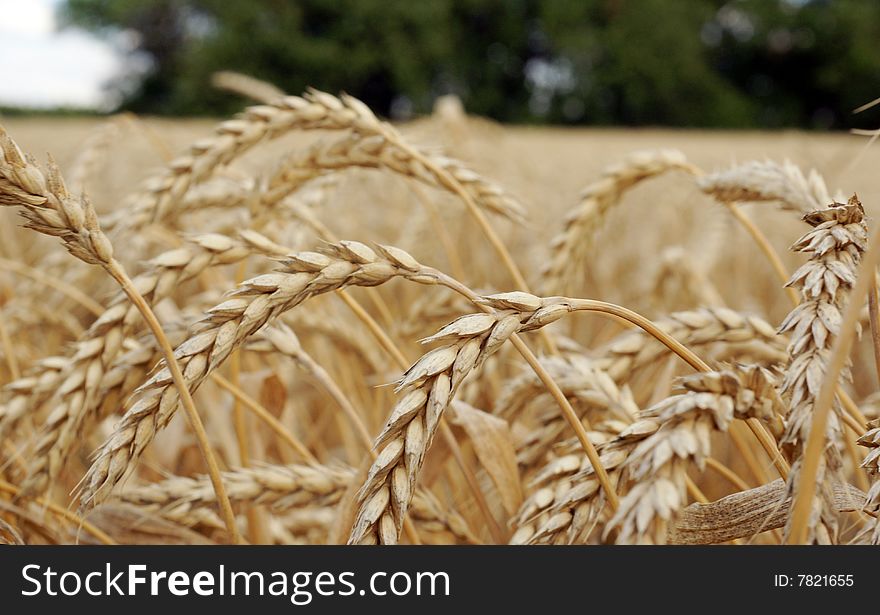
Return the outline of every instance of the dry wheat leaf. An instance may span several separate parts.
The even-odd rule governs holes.
[[[505,510],[512,515],[518,510],[523,498],[513,438],[508,423],[502,419],[475,408],[463,402],[456,402],[452,405],[451,422],[463,429],[472,443],[477,457],[497,488]]]

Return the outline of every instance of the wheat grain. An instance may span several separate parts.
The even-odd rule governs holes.
[[[26,219],[26,227],[46,235],[59,237],[72,255],[86,263],[100,265],[106,268],[117,266],[113,258],[113,250],[109,240],[100,228],[95,210],[85,197],[75,198],[67,189],[56,164],[50,158],[48,176],[44,174],[33,159],[26,158],[1,126],[0,128],[0,205],[19,207],[21,215]]]
[[[553,305],[544,305],[544,300],[526,293],[510,293],[488,297],[483,300],[497,312],[462,316],[422,342],[453,341],[427,353],[407,370],[397,382],[395,392],[405,392],[392,411],[375,444],[380,450],[358,494],[359,508],[348,542],[357,544],[396,544],[426,454],[429,449],[443,413],[452,400],[463,379],[480,365],[514,334],[539,328],[557,319],[570,310]]]

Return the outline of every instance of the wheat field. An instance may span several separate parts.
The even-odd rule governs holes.
[[[0,118],[0,518],[0,543],[255,544],[667,544],[880,543],[880,408],[876,295],[874,226],[880,201],[880,150],[858,135],[509,127],[465,115],[455,101],[443,100],[432,116],[399,126],[383,122],[357,99],[318,92],[286,97],[264,84],[237,84],[258,102],[224,120],[159,120],[124,114],[102,119]]]

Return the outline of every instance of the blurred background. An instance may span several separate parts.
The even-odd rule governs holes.
[[[153,115],[225,115],[242,108],[241,99],[210,87],[210,76],[217,70],[236,70],[270,82],[286,91],[299,94],[307,85],[333,92],[347,90],[384,115],[400,121],[429,112],[439,95],[457,94],[468,112],[508,123],[755,128],[843,129],[875,126],[876,113],[856,115],[852,111],[880,93],[880,3],[876,0],[433,0],[247,0],[0,0],[0,110],[8,114],[18,111],[128,111]]]

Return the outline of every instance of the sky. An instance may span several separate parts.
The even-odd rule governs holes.
[[[123,68],[120,56],[111,45],[81,30],[69,29],[58,31],[54,14],[58,0],[0,0],[0,105],[43,107],[66,106],[96,108],[107,107],[110,103],[101,86]]]

